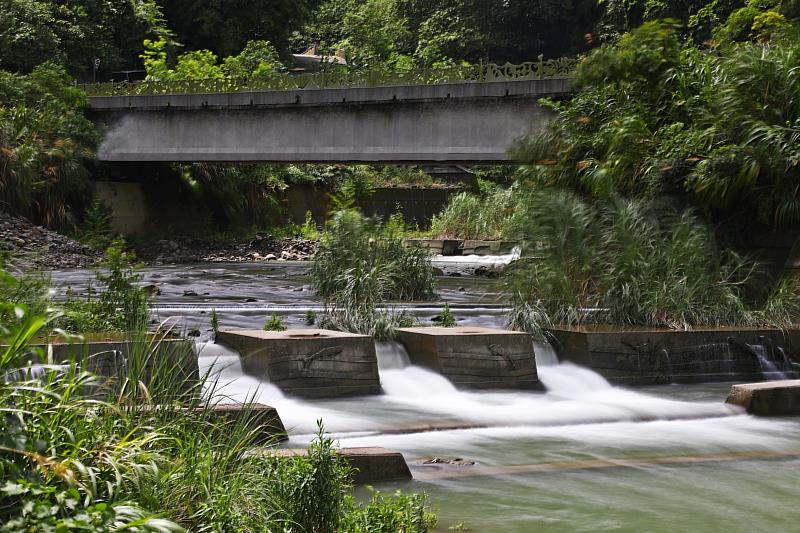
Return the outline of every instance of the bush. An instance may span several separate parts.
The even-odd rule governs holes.
[[[374,218],[368,218],[355,211],[340,211],[334,215],[327,227],[314,258],[312,277],[317,293],[328,299],[347,294],[352,295],[352,299],[373,302],[394,300],[407,301],[429,298],[435,294],[435,282],[429,257],[424,249],[405,246],[402,231],[402,223],[396,218],[385,224]]]

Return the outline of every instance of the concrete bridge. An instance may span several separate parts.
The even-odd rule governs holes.
[[[97,156],[104,161],[227,162],[259,161],[267,162],[464,163],[494,163],[508,161],[507,151],[516,138],[543,128],[552,112],[536,103],[540,97],[562,97],[568,94],[568,78],[447,83],[442,84],[322,89],[309,88],[277,91],[239,92],[208,94],[175,94],[144,96],[90,96],[90,112],[103,136]]]

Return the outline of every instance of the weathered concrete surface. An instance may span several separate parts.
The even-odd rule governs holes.
[[[758,381],[765,379],[754,347],[764,346],[764,357],[778,364],[783,364],[784,356],[792,353],[794,348],[787,333],[776,329],[736,328],[700,328],[689,331],[649,328],[626,328],[610,326],[578,326],[551,328],[560,359],[591,368],[613,383],[636,385],[660,383],[691,383],[725,381]]]
[[[418,327],[418,328],[398,328],[398,338],[406,347],[412,364],[422,366],[440,373],[460,388],[501,388],[540,389],[531,336],[526,333],[478,327]]]
[[[343,396],[375,394],[381,393],[374,342],[370,336],[317,329],[295,329],[279,332],[270,332],[258,330],[222,330],[217,335],[217,342],[240,352],[243,368],[248,374],[267,378],[286,393],[307,398],[321,398]]]
[[[357,484],[365,484],[412,479],[412,475],[402,454],[385,448],[377,447],[358,447],[356,448],[340,448],[338,453],[345,458],[353,469],[352,481]],[[291,457],[304,456],[308,453],[306,449],[281,449],[270,452],[279,457]]]
[[[244,405],[240,403],[225,403],[214,405],[210,407],[211,414],[219,421],[222,428],[230,427],[238,424],[244,425],[250,430],[256,432],[255,444],[266,444],[274,442],[289,440],[283,423],[277,411],[274,407],[258,403]]]
[[[760,416],[800,416],[800,380],[784,380],[768,382],[733,385],[726,402],[731,404],[738,405],[746,409],[748,413]]]
[[[569,80],[564,79],[540,80],[364,88],[318,89],[241,93],[90,97],[91,113],[103,137],[96,156],[105,161],[197,161],[331,162],[448,163],[500,162],[509,160],[507,152],[515,139],[542,128],[552,116],[552,112],[536,103],[543,96],[567,96]]]
[[[142,233],[146,230],[149,218],[148,214],[147,203],[141,183],[127,182],[95,181],[92,186],[95,197],[102,201],[104,205],[111,209],[112,213],[111,222],[111,228],[116,233],[127,235]]]

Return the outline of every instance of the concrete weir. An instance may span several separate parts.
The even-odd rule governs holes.
[[[365,484],[412,479],[412,475],[402,454],[382,447],[358,447],[354,448],[340,448],[338,453],[345,458],[353,469],[352,480],[354,484]],[[307,455],[307,449],[279,449],[272,452],[275,456],[287,458]]]
[[[751,414],[761,416],[800,416],[800,380],[782,380],[769,382],[733,385],[726,401],[727,403],[743,407]]]
[[[288,394],[306,398],[323,398],[343,396],[378,394],[381,390],[374,341],[370,336],[318,329],[296,329],[283,331],[239,330],[222,330],[217,335],[217,342],[240,352],[243,370],[248,374],[269,379],[274,384]]]
[[[526,333],[479,327],[417,327],[398,329],[399,341],[405,345],[412,364],[425,367],[440,373],[460,388],[493,389],[542,389],[538,378],[531,336]]]
[[[791,372],[794,367],[790,357],[796,344],[791,342],[791,336],[781,330],[737,327],[699,328],[690,331],[650,328],[629,328],[603,325],[581,326],[551,328],[560,360],[569,361],[596,371],[612,383],[634,385],[665,383],[692,383],[730,381],[753,381],[781,378],[783,372]]]

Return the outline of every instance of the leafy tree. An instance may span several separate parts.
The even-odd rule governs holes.
[[[248,41],[244,49],[236,56],[232,56],[225,58],[222,67],[223,71],[229,76],[234,77],[254,77],[259,78],[271,76],[278,72],[282,72],[286,70],[279,56],[277,49],[268,41]]]
[[[71,73],[91,72],[94,67],[95,58],[100,59],[100,75],[122,68],[135,66],[143,37],[168,36],[160,8],[154,0],[145,0],[134,2],[121,2],[110,0],[62,0],[58,2],[48,2],[32,0],[1,0],[0,7],[3,16],[0,20],[0,66],[8,70],[26,72],[42,62],[50,60],[64,64]]]
[[[788,225],[800,222],[798,147],[800,119],[800,104],[797,94],[800,53],[800,43],[788,42],[779,47],[745,44],[722,50],[719,55],[707,55],[679,41],[676,26],[663,23],[648,23],[622,38],[616,46],[602,46],[581,65],[576,82],[579,92],[570,103],[551,104],[559,116],[547,131],[522,142],[519,154],[532,162],[527,179],[536,183],[569,188],[599,199],[613,194],[652,199],[667,196],[681,203],[699,206],[716,220],[746,216],[768,226]]]
[[[287,51],[289,46],[289,36],[293,28],[299,27],[307,16],[312,0],[164,0],[162,4],[170,27],[177,35],[177,39],[191,50],[208,49],[220,57],[232,56],[240,52],[249,40],[267,40],[274,44],[279,51]]]
[[[50,63],[43,63],[26,76],[0,71],[0,204],[3,209],[23,215],[50,226],[63,227],[75,225],[77,212],[89,201],[88,166],[96,137],[93,124],[80,113],[86,101],[84,93],[73,86],[71,78],[62,68]]]

